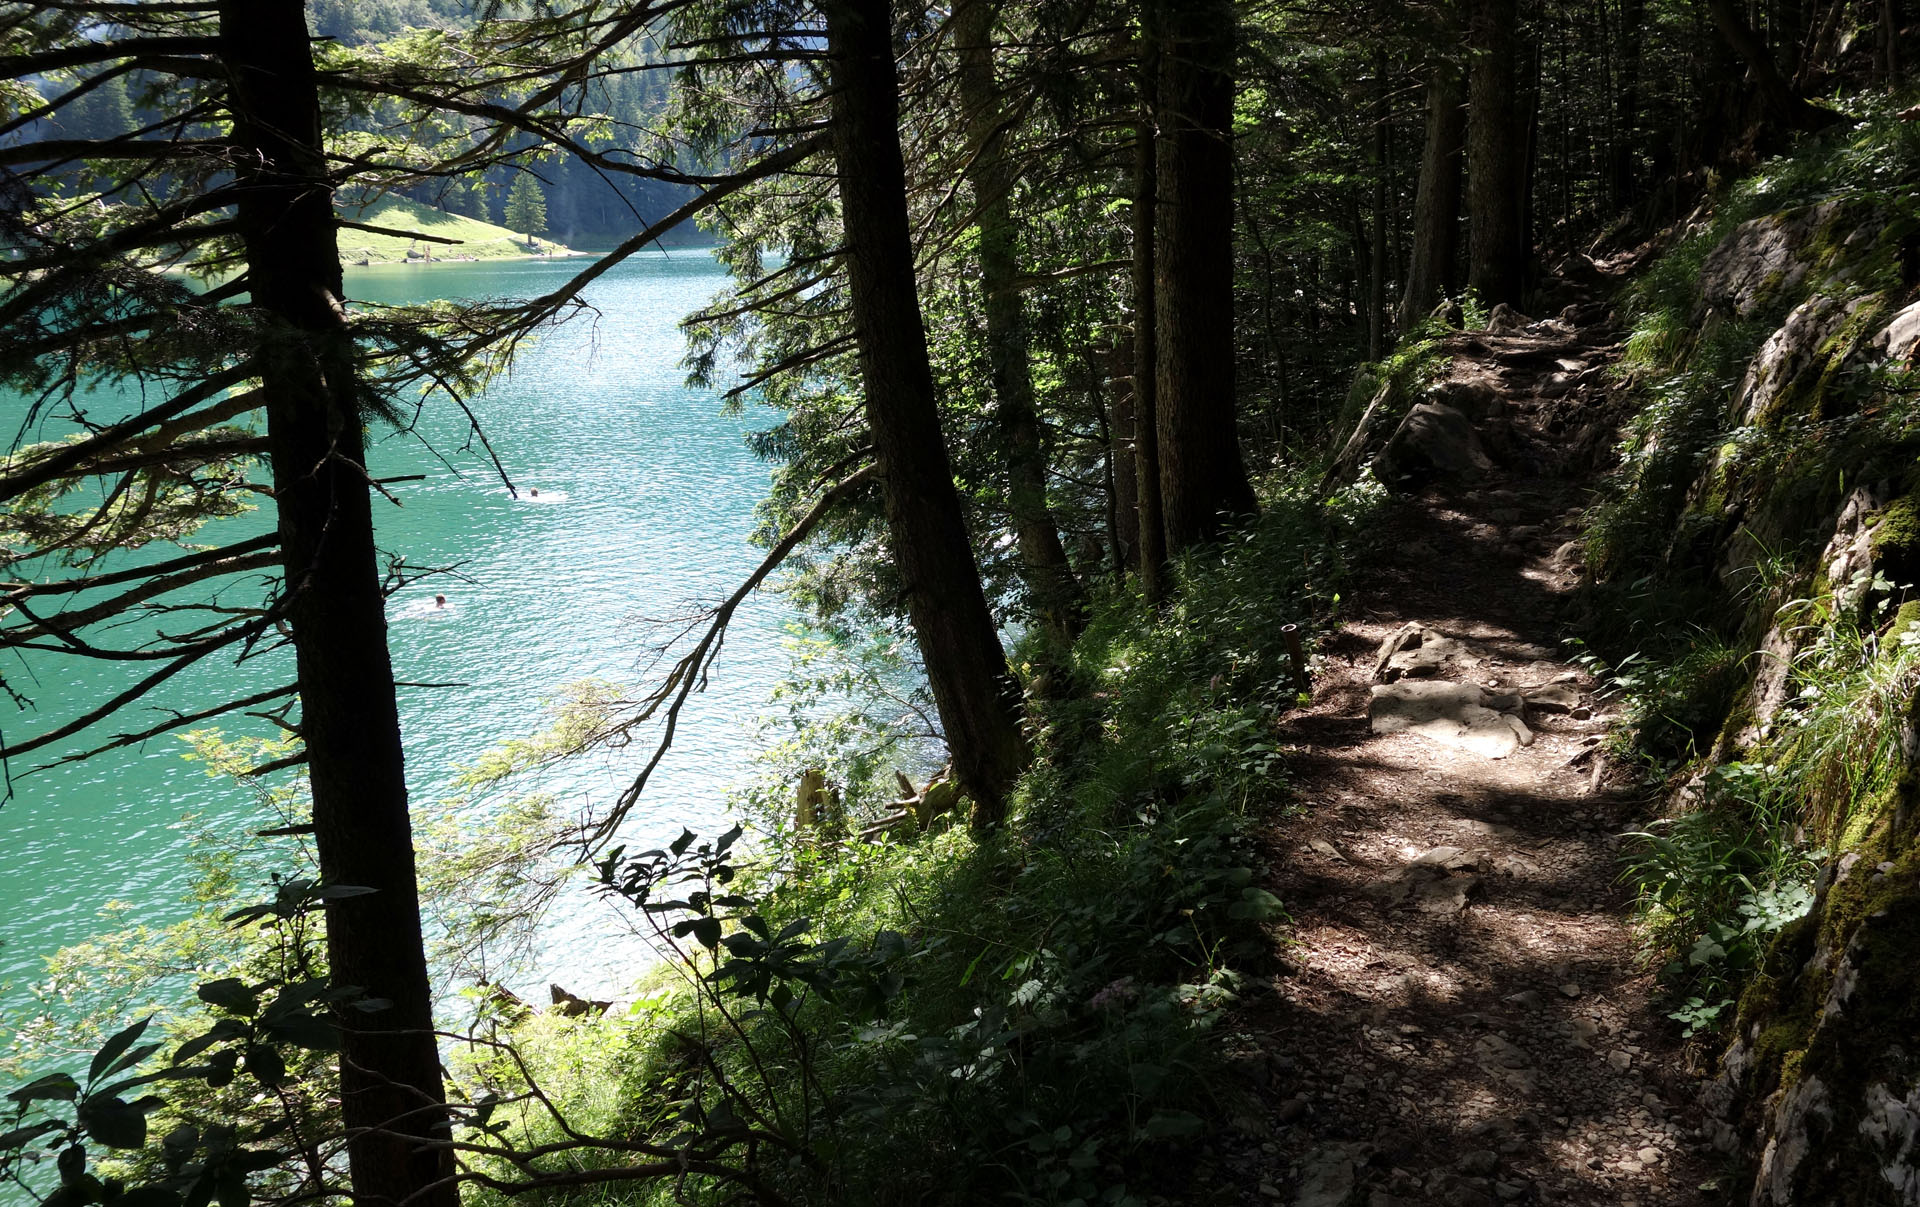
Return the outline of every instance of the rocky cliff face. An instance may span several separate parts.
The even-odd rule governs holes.
[[[1920,839],[1916,817],[1920,659],[1920,408],[1917,404],[1920,302],[1913,302],[1911,207],[1891,192],[1850,191],[1697,232],[1697,294],[1682,323],[1653,328],[1668,355],[1648,357],[1643,412],[1594,545],[1596,566],[1706,589],[1729,611],[1733,648],[1758,652],[1740,662],[1741,683],[1716,737],[1696,754],[1674,809],[1695,809],[1704,773],[1735,762],[1762,769],[1786,796],[1801,843],[1822,862],[1809,910],[1782,929],[1739,1002],[1737,1020],[1706,1102],[1718,1147],[1742,1157],[1750,1179],[1738,1197],[1754,1204],[1920,1204]]]

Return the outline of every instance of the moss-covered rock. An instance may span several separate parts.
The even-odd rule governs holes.
[[[1782,933],[1741,1001],[1736,1042],[1723,1059],[1721,1074],[1704,1098],[1721,1146],[1752,1158],[1752,1203],[1858,1205],[1920,1202],[1920,1153],[1905,1106],[1920,1089],[1920,854],[1914,823],[1915,776],[1911,773],[1834,823],[1837,857],[1830,862],[1810,913]]]
[[[1868,538],[1874,565],[1889,581],[1899,585],[1920,583],[1920,492],[1913,492],[1893,501],[1874,515]]]
[[[1851,261],[1863,261],[1887,226],[1887,215],[1876,202],[1835,198],[1801,208],[1765,215],[1740,224],[1706,257],[1699,275],[1703,305],[1747,319],[1763,312],[1814,277],[1849,271]]]
[[[1920,600],[1908,600],[1900,605],[1883,636],[1885,644],[1889,644],[1920,628]]]

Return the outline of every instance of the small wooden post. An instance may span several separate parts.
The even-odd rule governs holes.
[[[1303,694],[1310,694],[1311,686],[1304,652],[1297,624],[1290,623],[1281,626],[1281,633],[1285,641],[1297,691]]]

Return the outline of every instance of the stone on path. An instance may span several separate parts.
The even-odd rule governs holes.
[[[1491,1078],[1523,1093],[1535,1093],[1538,1088],[1538,1072],[1525,1052],[1516,1045],[1500,1036],[1491,1034],[1481,1036],[1474,1044],[1473,1057],[1476,1064]]]
[[[1372,463],[1376,476],[1388,483],[1416,483],[1438,478],[1477,480],[1493,469],[1493,464],[1472,421],[1458,409],[1442,403],[1424,401],[1414,405]]]
[[[1533,320],[1516,310],[1507,303],[1502,302],[1495,305],[1489,315],[1485,329],[1490,332],[1506,332],[1517,331],[1528,326]]]
[[[1523,693],[1527,706],[1546,712],[1569,713],[1582,703],[1582,694],[1577,688],[1565,683],[1553,683],[1527,690]]]
[[[1476,871],[1486,871],[1492,864],[1492,858],[1489,852],[1480,849],[1468,850],[1453,846],[1436,846],[1424,852],[1413,860],[1411,866],[1437,867],[1449,871],[1467,870]]]
[[[1378,682],[1393,682],[1403,678],[1436,678],[1451,666],[1464,667],[1478,666],[1480,660],[1472,655],[1463,643],[1415,621],[1403,626],[1383,642],[1376,654],[1372,677]]]
[[[1441,846],[1433,848],[1370,886],[1367,892],[1379,898],[1383,907],[1410,905],[1422,913],[1453,914],[1464,910],[1468,896],[1480,885],[1481,877],[1473,874],[1454,875],[1450,873],[1483,868],[1490,860],[1485,851],[1466,852],[1456,847]]]
[[[1309,849],[1316,853],[1341,863],[1348,863],[1347,859],[1334,844],[1323,838],[1316,837],[1309,839],[1308,844]]]
[[[1531,731],[1518,719],[1490,708],[1488,693],[1476,685],[1434,680],[1402,680],[1372,687],[1369,708],[1370,729],[1375,735],[1409,731],[1439,744],[1476,753],[1490,759],[1503,759],[1534,740]]]
[[[1461,912],[1465,907],[1467,897],[1479,883],[1479,876],[1468,875],[1441,879],[1426,879],[1417,885],[1412,896],[1413,904],[1420,912],[1436,914],[1449,914]]]
[[[1355,1164],[1362,1151],[1362,1146],[1350,1144],[1332,1144],[1311,1152],[1302,1164],[1299,1187],[1294,1200],[1294,1207],[1348,1207],[1355,1190]]]

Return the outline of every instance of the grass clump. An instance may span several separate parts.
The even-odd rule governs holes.
[[[1631,837],[1625,875],[1640,893],[1641,919],[1650,951],[1667,960],[1665,975],[1679,1005],[1672,1015],[1691,1036],[1728,1022],[1727,1009],[1761,967],[1774,936],[1814,905],[1813,881],[1823,861],[1857,847],[1875,831],[1907,765],[1901,733],[1920,682],[1920,632],[1899,625],[1895,585],[1864,574],[1835,591],[1782,608],[1783,623],[1798,625],[1806,639],[1787,670],[1787,700],[1762,739],[1739,760],[1709,766],[1698,778],[1693,802],[1685,811]]]
[[[1758,968],[1774,935],[1810,908],[1818,858],[1799,843],[1792,786],[1765,765],[1734,762],[1713,768],[1701,781],[1696,807],[1632,835],[1623,875],[1638,893],[1642,933],[1650,955],[1666,961],[1662,976],[1677,1005],[1670,1015],[1689,1037],[1724,1024],[1743,984]]]

